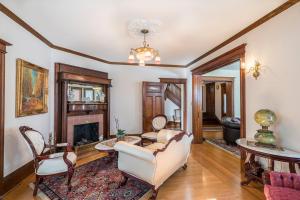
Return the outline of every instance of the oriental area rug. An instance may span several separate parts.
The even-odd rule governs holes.
[[[117,162],[107,160],[107,158],[101,158],[76,168],[72,180],[72,189],[68,194],[67,190],[66,177],[60,176],[45,178],[42,184],[39,185],[39,190],[38,196],[43,200],[135,200],[148,199],[152,194],[150,187],[139,181],[129,178],[125,185],[120,186],[124,179],[122,173],[117,168]]]

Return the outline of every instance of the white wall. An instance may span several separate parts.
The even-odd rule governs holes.
[[[5,124],[4,147],[4,177],[31,160],[32,160],[32,156],[23,138],[17,128],[22,125],[27,125],[33,127],[42,132],[47,140],[50,127],[50,115],[49,113],[25,117],[15,118],[15,111],[16,77],[16,59],[20,58],[48,69],[51,65],[50,58],[50,49],[31,34],[22,28],[3,14],[4,13],[0,12],[0,20],[1,24],[0,29],[0,38],[1,38],[13,44],[13,45],[7,48],[6,61],[5,84]],[[49,85],[49,89],[52,90],[53,85]],[[50,79],[54,76],[50,73]]]
[[[297,84],[299,79],[300,69],[299,49],[300,45],[300,4],[295,5],[259,27],[233,42],[194,65],[190,69],[200,65],[218,56],[243,43],[247,43],[246,52],[246,66],[253,65],[255,60],[260,61],[264,67],[258,80],[255,80],[249,73],[246,79],[246,111],[247,137],[252,138],[259,126],[253,120],[254,113],[261,108],[268,108],[276,112],[279,120],[276,125],[272,127],[275,131],[281,145],[295,150],[300,151],[300,147],[299,143],[300,139],[299,110],[300,94],[297,89]],[[189,74],[189,109],[189,116],[191,120],[191,74]],[[190,129],[191,131],[191,121],[189,120]]]
[[[127,66],[109,65],[63,52],[55,50],[53,50],[51,58],[52,62],[51,66],[53,66],[55,62],[59,62],[89,68],[109,73],[109,78],[111,78],[113,87],[111,89],[111,131],[113,135],[115,131],[114,117],[119,118],[120,127],[128,132],[133,134],[142,133],[142,81],[159,82],[159,78],[165,77],[176,78],[181,78],[185,77],[185,71],[181,69],[175,68],[140,67],[136,66]],[[53,119],[51,122],[51,127],[53,127]],[[51,101],[55,101],[52,98]],[[54,98],[52,94],[51,97]]]
[[[6,104],[5,119],[4,174],[5,176],[32,160],[32,155],[18,129],[22,125],[27,125],[43,133],[47,141],[49,132],[53,132],[54,128],[54,63],[59,62],[84,67],[101,71],[108,72],[109,76],[112,80],[111,97],[111,132],[115,133],[115,125],[113,120],[115,116],[119,118],[120,127],[124,129],[129,133],[142,133],[142,81],[152,81],[159,82],[159,77],[178,78],[185,78],[185,70],[181,69],[167,68],[109,65],[63,52],[51,49],[31,34],[4,15],[0,12],[0,19],[1,23],[0,30],[0,38],[1,38],[13,44],[13,46],[8,47],[6,57],[6,72],[5,76],[6,80]],[[49,113],[19,118],[15,118],[16,59],[20,58],[45,68],[49,69],[49,101],[48,105]]]
[[[228,65],[223,67],[223,68],[212,71],[208,73],[204,74],[204,76],[208,76],[225,77],[233,77],[234,79],[234,116],[236,117],[240,117],[240,72],[239,68],[240,66],[240,62],[235,62],[233,63]],[[215,97],[216,103],[216,114],[219,119],[221,118],[221,89],[217,90],[216,88],[216,93]]]

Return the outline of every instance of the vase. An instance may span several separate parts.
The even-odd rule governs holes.
[[[256,141],[263,144],[272,145],[276,145],[276,140],[275,136],[274,136],[272,131],[258,130],[254,137]]]

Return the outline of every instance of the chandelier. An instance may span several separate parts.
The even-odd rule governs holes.
[[[154,60],[155,62],[155,64],[160,64],[160,56],[158,51],[150,47],[148,43],[146,41],[146,34],[150,33],[148,29],[142,29],[141,32],[144,36],[143,47],[133,48],[131,50],[128,59],[129,64],[130,63],[134,63],[136,59],[137,60],[139,64],[139,66],[145,66],[145,62],[148,62]]]

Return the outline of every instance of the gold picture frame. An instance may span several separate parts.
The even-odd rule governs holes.
[[[20,117],[46,113],[48,112],[48,70],[33,64],[21,59],[17,59],[16,88],[16,117]]]

